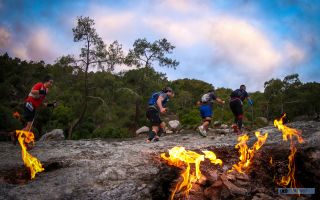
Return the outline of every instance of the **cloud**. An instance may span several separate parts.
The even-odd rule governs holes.
[[[10,33],[1,30],[0,28],[0,32],[1,38],[6,38],[2,36],[6,36],[7,40],[4,41],[10,41],[10,45],[11,46],[7,45],[7,51],[13,54],[13,56],[21,58],[21,59],[37,61],[44,60],[48,62],[53,62],[59,55],[59,47],[55,43],[54,39],[50,37],[49,30],[42,27],[38,27],[33,29],[25,38],[25,40],[19,41],[18,39],[12,38],[12,40],[8,40],[10,37]]]
[[[10,42],[11,38],[11,36],[7,29],[3,28],[5,27],[0,27],[0,48],[3,49],[7,48]]]

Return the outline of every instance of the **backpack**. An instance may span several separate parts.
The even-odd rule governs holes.
[[[148,102],[148,104],[149,106],[156,105],[156,103],[158,99],[158,97],[164,92],[160,91],[162,92],[156,92],[152,94]],[[162,105],[164,106],[167,102],[169,100],[168,97],[167,98],[163,100]]]

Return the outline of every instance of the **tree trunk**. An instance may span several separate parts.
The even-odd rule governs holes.
[[[90,43],[89,38],[87,41],[87,51],[86,60],[85,77],[85,83],[84,90],[83,103],[82,105],[83,109],[78,119],[77,119],[72,123],[70,129],[69,127],[68,135],[68,139],[72,139],[72,133],[74,129],[75,128],[81,123],[86,112],[87,106],[88,87],[88,71],[90,63],[89,57]]]
[[[140,111],[140,106],[139,108],[140,104],[140,100],[138,97],[135,103],[135,120],[134,127],[136,131],[138,127],[138,126]]]

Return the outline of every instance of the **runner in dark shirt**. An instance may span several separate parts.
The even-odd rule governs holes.
[[[249,104],[252,106],[253,104],[253,102],[246,91],[246,87],[245,85],[241,85],[240,88],[233,91],[230,96],[230,107],[234,115],[235,118],[234,122],[236,123],[232,126],[233,128],[235,133],[240,134],[241,134],[242,123],[243,115],[243,101],[244,103],[245,99],[248,99]]]

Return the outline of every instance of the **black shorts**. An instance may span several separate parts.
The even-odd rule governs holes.
[[[160,120],[160,115],[158,110],[156,108],[150,107],[149,107],[146,112],[146,116],[150,122],[152,126],[159,126],[162,122],[161,118]]]
[[[35,109],[34,107],[32,111],[26,107],[26,102],[23,107],[24,111],[23,116],[25,121],[28,122],[32,122],[35,116]]]
[[[243,110],[242,101],[239,99],[233,99],[235,100],[231,100],[229,106],[230,104],[230,107],[235,117],[242,115],[243,115]]]

